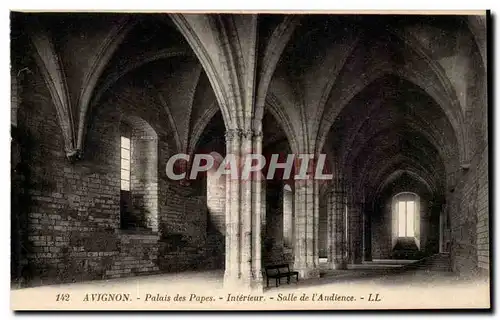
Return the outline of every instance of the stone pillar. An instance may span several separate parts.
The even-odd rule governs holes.
[[[243,177],[235,182],[240,184],[240,212],[239,210],[241,228],[240,232],[241,242],[241,254],[240,259],[242,281],[246,284],[253,285],[254,276],[252,273],[252,260],[253,256],[252,243],[252,231],[256,231],[252,223],[254,213],[252,199],[252,180],[250,175],[250,178]],[[241,165],[245,162],[244,157],[252,153],[253,143],[253,131],[242,132],[240,143],[242,161],[240,161]]]
[[[226,228],[225,253],[225,263],[224,286],[231,286],[235,280],[239,279],[240,274],[239,267],[239,258],[237,254],[239,250],[239,244],[236,248],[232,245],[240,242],[237,238],[239,231],[239,214],[231,214],[238,211],[237,205],[239,204],[239,193],[238,191],[236,202],[233,197],[235,192],[230,175],[226,175],[226,198],[225,214]],[[227,151],[226,156],[228,156],[234,152],[233,145],[239,144],[239,136],[232,131],[226,131],[226,149]],[[223,161],[220,166],[225,165]]]
[[[328,242],[328,257],[329,267],[334,270],[347,269],[347,262],[345,258],[346,232],[345,227],[346,223],[345,204],[345,193],[343,189],[342,182],[340,179],[336,179],[328,195]]]
[[[251,194],[252,204],[252,219],[251,224],[253,229],[251,235],[252,259],[251,272],[255,289],[262,290],[263,281],[262,264],[262,230],[263,220],[265,220],[265,203],[261,197],[266,194],[264,189],[261,184],[265,183],[265,179],[259,173],[255,175],[256,179],[252,179],[252,190]],[[252,149],[255,154],[262,154],[262,144],[263,136],[262,132],[256,132],[253,134]]]
[[[363,261],[372,261],[372,256],[371,231],[371,217],[370,212],[366,212],[366,207],[363,214]]]
[[[294,199],[295,203],[295,225],[294,229],[295,239],[294,253],[295,253],[294,269],[299,272],[300,278],[310,278],[319,277],[318,235],[318,229],[319,207],[318,203],[319,197],[319,189],[317,181],[312,179],[313,173],[309,173],[310,179],[295,180],[295,195]]]
[[[360,202],[351,202],[351,206],[349,212],[349,224],[350,251],[349,262],[353,264],[362,264],[362,250],[363,246],[362,239],[362,231],[363,227],[362,212],[363,204]]]
[[[255,177],[261,177],[257,175],[251,175],[250,178],[242,177],[240,168],[238,168],[238,177],[226,174],[226,260],[224,282],[224,287],[239,290],[262,290],[261,253],[261,203],[260,183],[257,183]],[[260,152],[262,139],[260,134],[254,135],[252,131],[233,130],[226,131],[227,153],[226,160],[230,154],[235,157],[237,166],[243,164],[245,156],[253,152]]]
[[[319,258],[328,258],[328,250],[329,243],[328,245],[329,234],[328,230],[329,224],[328,225],[329,213],[329,208],[328,210],[330,198],[330,194],[329,190],[326,190],[320,194],[319,217],[318,228],[319,226]]]
[[[319,184],[317,180],[313,180],[313,202],[314,206],[313,210],[314,214],[314,218],[312,226],[313,234],[312,240],[314,246],[312,251],[308,255],[312,261],[312,265],[314,270],[312,276],[313,277],[319,277],[319,204],[320,198],[319,193]]]
[[[439,217],[439,253],[443,253],[444,251],[443,241],[444,229],[443,217],[444,213],[445,212],[441,211]]]

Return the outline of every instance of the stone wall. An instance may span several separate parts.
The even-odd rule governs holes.
[[[328,254],[328,211],[328,200],[326,195],[320,195],[319,210],[319,224],[318,228],[319,234],[318,248],[319,252],[319,258],[327,258]]]
[[[352,204],[348,209],[348,229],[349,239],[349,263],[357,264],[362,262],[363,242],[363,234],[362,236],[363,229],[362,210],[361,205],[363,204],[350,202]]]
[[[103,265],[106,267],[105,276],[113,278],[124,276],[137,275],[148,273],[155,273],[159,271],[158,262],[158,235],[156,232],[132,233],[128,233],[125,231],[118,236],[119,247],[109,257],[109,262],[104,264],[96,262],[94,267],[99,267]]]
[[[20,276],[26,285],[33,285],[90,280],[178,270],[208,268],[211,257],[204,248],[207,240],[207,216],[206,199],[198,185],[182,186],[167,179],[163,165],[174,150],[169,135],[169,129],[160,121],[162,110],[138,100],[133,103],[114,100],[109,100],[95,108],[82,161],[71,163],[66,157],[56,112],[45,84],[37,72],[26,75],[24,95],[19,107],[16,139],[19,150],[15,168],[20,181],[14,194],[23,195],[23,201],[13,202],[12,213],[27,225],[17,227],[26,233],[15,238],[27,259],[20,264]],[[148,199],[148,208],[157,208],[158,230],[120,230],[120,142],[119,125],[122,115],[127,112],[143,119],[150,124],[158,134],[157,157],[152,159],[157,163],[158,190],[148,188],[154,195]],[[141,177],[137,177],[137,182],[144,181]]]
[[[133,201],[133,206],[134,216],[140,216],[141,225],[156,231],[158,230],[158,139],[156,133],[146,124],[138,124],[132,132],[131,147],[131,179],[130,184]]]
[[[384,202],[383,206],[378,209],[383,214],[377,214],[372,216],[372,227],[371,231],[372,243],[372,259],[390,259],[392,252],[392,234],[391,230],[392,226],[391,207],[391,200],[389,199]]]
[[[377,210],[377,214],[372,217],[372,232],[371,236],[372,242],[372,259],[391,259],[393,252],[392,230],[393,226],[391,202],[394,195],[390,195]],[[419,196],[420,201],[419,205],[420,211],[420,240],[419,242],[421,255],[428,255],[438,252],[439,234],[439,211],[430,212],[431,208],[429,204],[429,200],[424,196]]]
[[[451,201],[449,207],[451,234],[451,248],[450,252],[452,261],[453,270],[463,273],[485,272],[489,271],[489,208],[488,185],[488,149],[486,146],[481,152],[477,152],[473,158],[469,169],[462,173],[454,190],[450,194]]]
[[[160,219],[160,249],[159,266],[162,271],[178,271],[198,269],[201,267],[208,267],[205,263],[205,259],[210,258],[206,256],[205,246],[207,238],[207,229],[206,198],[200,194],[197,186],[180,186],[172,184],[166,187],[163,205],[163,210]]]
[[[172,154],[180,152],[191,143],[190,130],[197,125],[214,96],[196,93],[214,91],[197,59],[183,58],[173,60],[163,59],[129,72],[104,93],[97,105],[91,100],[87,124],[85,135],[83,158],[72,164],[67,158],[58,116],[46,83],[34,63],[23,61],[11,75],[13,140],[12,145],[12,259],[15,277],[33,284],[79,281],[150,273],[223,267],[225,248],[225,189],[218,187],[206,191],[206,181],[181,184],[166,177],[164,165]],[[312,58],[307,69],[297,75],[304,90],[294,91],[295,77],[281,77],[280,73],[289,70],[288,59],[281,59],[269,90],[269,99],[280,121],[263,123],[265,139],[277,144],[280,139],[279,126],[286,129],[288,138],[293,138],[295,147],[304,145],[300,140],[322,142],[323,136],[296,137],[292,135],[332,130],[341,142],[329,146],[336,152],[358,154],[360,159],[373,159],[361,153],[378,145],[352,150],[348,142],[363,145],[373,141],[390,148],[393,141],[371,140],[370,136],[384,126],[392,112],[375,117],[361,115],[358,104],[376,101],[378,91],[385,92],[385,83],[412,94],[399,97],[404,101],[417,92],[409,79],[428,81],[428,92],[435,92],[450,119],[436,117],[437,131],[430,126],[422,128],[433,134],[442,129],[443,135],[435,135],[438,147],[453,146],[455,133],[459,141],[466,136],[466,159],[472,151],[470,168],[459,169],[457,182],[443,194],[450,219],[451,256],[454,269],[461,272],[489,270],[488,148],[477,147],[486,137],[486,79],[483,75],[479,51],[473,49],[473,36],[452,24],[442,32],[430,21],[408,25],[400,40],[396,35],[374,32],[375,37],[359,38],[354,46],[338,55],[326,48],[344,48],[319,33],[317,39],[319,56],[307,57],[293,36],[283,57]],[[295,227],[284,226],[283,186],[268,186],[263,198],[262,263],[292,262],[293,250],[283,242],[285,230],[294,229],[292,245],[304,243],[307,250],[318,244],[319,256],[326,256],[327,245],[325,203],[320,204],[319,229],[309,221],[316,222],[315,189],[309,184],[297,192]],[[109,19],[102,16],[70,31],[47,25],[55,45],[54,59],[60,59],[62,73],[68,88],[59,88],[58,94],[68,94],[69,116],[63,123],[79,123],[81,95],[94,74],[93,55],[100,35],[107,34]],[[122,121],[147,124],[148,130],[142,125],[133,132],[132,195],[135,216],[144,217],[144,229],[123,230],[121,225],[120,198],[120,125]],[[98,87],[102,85],[131,58],[147,53],[157,54],[186,43],[160,37],[143,37],[149,30],[143,26],[127,35],[103,71]],[[353,191],[348,204],[348,230],[350,262],[361,262],[363,243],[362,227],[366,199]],[[390,211],[390,206],[382,206],[380,215],[373,214],[371,221],[373,258],[389,257],[391,248],[391,219],[383,215]],[[422,225],[422,245],[428,252],[435,249],[437,240],[435,212],[430,205],[422,219],[432,218],[429,225]],[[226,127],[223,123],[205,132],[205,142],[219,139],[216,150],[225,149],[223,133]],[[233,97],[233,80],[241,80],[239,70],[232,70],[233,76],[223,80],[222,93],[216,97]],[[15,59],[31,55],[26,44],[14,35]],[[319,76],[317,71],[332,73],[323,55],[340,62],[335,78]],[[242,111],[239,104],[229,106],[225,116],[239,124]],[[421,120],[432,120],[434,105],[428,108],[409,108],[408,111],[422,112]],[[409,147],[407,156],[421,154],[405,138],[401,149]],[[449,159],[443,160],[458,163],[458,152],[449,147]],[[298,112],[293,97],[300,97],[306,109]],[[356,112],[336,113],[344,102]],[[350,104],[349,93],[356,88],[360,90],[355,102]],[[444,174],[444,167],[439,164],[429,174]],[[388,148],[387,159],[401,152]],[[166,34],[178,34],[167,24]],[[431,152],[429,161],[438,160],[437,153]],[[142,43],[146,51],[134,47],[134,43]],[[389,72],[394,74],[376,80],[379,75]],[[405,111],[400,119],[414,118]],[[349,165],[355,168],[364,161],[359,160]],[[324,93],[317,88],[330,88],[334,91]],[[389,56],[404,57],[400,63]],[[430,60],[421,59],[420,49]],[[269,147],[273,152],[279,149],[276,144]],[[363,88],[373,82],[365,95]],[[317,104],[317,112],[307,113]],[[25,33],[23,27],[13,34]],[[447,109],[448,102],[457,112]],[[349,155],[340,154],[348,163]],[[426,159],[416,156],[417,163]]]

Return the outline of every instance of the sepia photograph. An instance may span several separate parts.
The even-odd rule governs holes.
[[[489,58],[491,15],[489,11],[230,12],[34,11],[11,10],[10,15],[10,309],[15,311],[42,310],[419,310],[491,309],[491,303],[490,199],[491,120]]]

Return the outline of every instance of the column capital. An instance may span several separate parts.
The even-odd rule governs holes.
[[[236,138],[245,139],[250,139],[254,137],[262,136],[262,133],[259,134],[250,129],[242,129],[236,128],[234,129],[227,129],[225,133],[226,142],[227,141],[231,141]]]
[[[235,138],[240,137],[241,137],[240,129],[227,129],[225,133],[225,137],[226,141],[233,141]]]
[[[75,161],[80,160],[83,158],[83,154],[82,150],[78,149],[74,148],[76,149],[66,150],[65,149],[67,159],[72,163],[77,162]]]
[[[252,139],[254,137],[254,133],[253,130],[249,129],[243,129],[245,130],[241,130],[241,137],[247,139]]]
[[[257,139],[262,139],[263,137],[263,132],[261,131],[253,131],[253,137]]]
[[[352,205],[363,207],[365,206],[365,202],[361,201],[356,201],[351,203],[354,204]]]

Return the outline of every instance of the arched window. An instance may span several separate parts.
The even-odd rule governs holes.
[[[158,183],[157,179],[158,169],[158,141],[157,134],[149,124],[141,118],[132,116],[124,118],[120,124],[120,224],[122,229],[146,229],[158,231]]]
[[[398,214],[397,212],[398,224],[398,237],[414,237],[414,230],[415,208],[415,202],[412,198],[411,200],[402,199],[397,201],[397,208]]]
[[[414,238],[419,246],[420,232],[420,197],[414,193],[408,192],[403,192],[396,195],[392,198],[392,205],[393,233],[392,231],[394,245],[398,238]]]
[[[131,175],[130,171],[131,167],[130,163],[131,161],[131,136],[132,128],[126,123],[121,123],[120,126],[120,224],[122,229],[127,229],[132,227],[129,222],[132,219],[128,216],[131,214],[133,206],[132,203],[132,196],[130,190],[130,183]]]
[[[289,184],[285,184],[283,188],[283,242],[285,247],[292,248],[293,246],[293,192],[291,187]]]
[[[130,170],[131,148],[131,141],[129,136],[123,135],[121,137],[121,191],[130,191]]]

